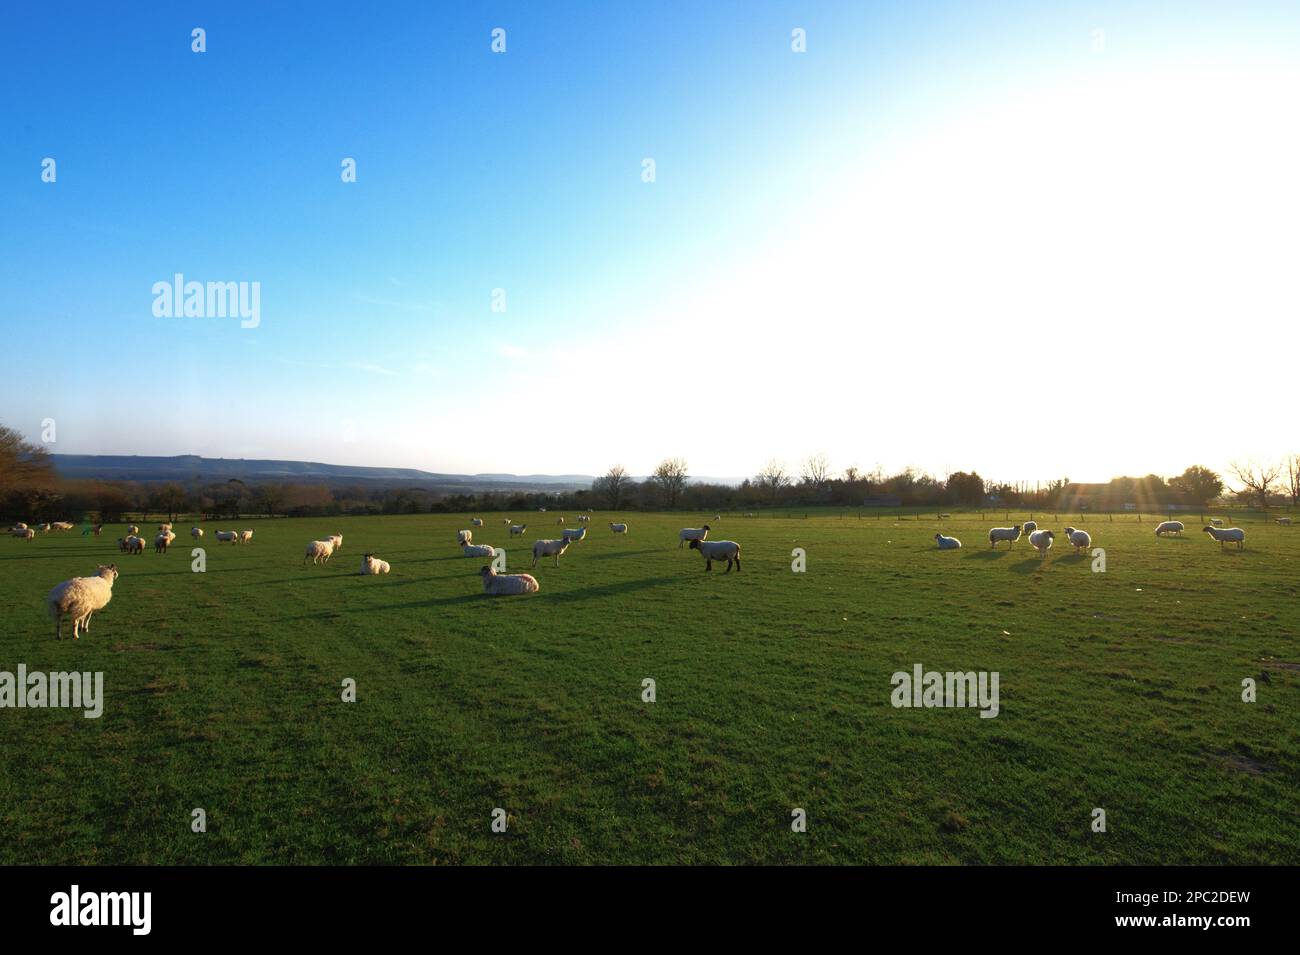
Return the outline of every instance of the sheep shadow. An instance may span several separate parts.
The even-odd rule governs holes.
[[[1014,565],[1010,568],[1013,572],[1021,574],[1028,574],[1032,573],[1037,569],[1042,570],[1052,561],[1035,556]]]
[[[585,587],[579,590],[550,594],[551,599],[560,602],[569,602],[582,601],[595,598],[621,595],[679,582],[683,579],[679,576],[662,576],[593,587]]]
[[[286,623],[317,620],[325,620],[352,615],[371,615],[382,612],[431,608],[473,603],[488,598],[479,585],[474,592],[453,597],[439,598],[396,604],[387,604],[382,607],[368,607],[352,609],[337,609],[302,615],[276,618],[267,622]]]
[[[586,558],[592,560],[611,559],[629,556],[633,556],[662,553],[657,549],[646,549],[634,551],[623,551],[608,553],[593,554]]]
[[[999,550],[989,549],[987,550],[971,551],[967,553],[966,559],[986,560],[999,560],[1011,556],[1011,551],[1007,550]]]

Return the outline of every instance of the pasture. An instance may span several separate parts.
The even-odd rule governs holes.
[[[508,539],[501,514],[485,513],[474,540],[506,548],[508,572],[533,572],[542,592],[526,597],[486,598],[477,573],[485,560],[462,557],[453,537],[469,518],[440,515],[239,521],[257,532],[251,545],[217,544],[205,523],[206,573],[192,573],[187,522],[169,554],[119,555],[114,524],[97,540],[74,532],[0,541],[0,671],[104,671],[104,714],[97,720],[67,709],[0,709],[0,863],[654,863],[1081,864],[1300,863],[1300,592],[1300,529],[1248,523],[1245,551],[1224,553],[1189,517],[1186,538],[1155,539],[1153,517],[1080,524],[1107,553],[1104,574],[1068,550],[1059,521],[1053,555],[1041,562],[1025,541],[990,553],[984,535],[1003,515],[893,521],[818,514],[803,518],[595,512],[587,539],[529,571],[531,541],[558,534],[554,514],[510,514],[530,524],[526,540]],[[928,670],[1000,672],[1000,715],[982,720],[974,709],[894,709],[890,676],[920,663]],[[113,599],[81,640],[56,642],[43,600],[54,583],[118,563]],[[699,554],[676,546],[678,528],[703,522],[742,545],[743,573],[706,573]],[[345,546],[326,566],[302,565],[305,542],[339,531]],[[366,550],[392,563],[389,576],[356,575]],[[963,539],[964,549],[939,553],[932,538],[938,529]],[[1258,702],[1242,702],[1242,679],[1258,680]],[[791,832],[792,808],[807,810],[807,832]],[[807,572],[791,573],[794,547],[807,549]],[[191,811],[205,809],[207,832],[191,832]],[[504,834],[490,828],[495,807],[509,813]],[[1107,832],[1091,831],[1095,807],[1106,809]],[[642,679],[656,680],[656,702],[642,702]],[[612,536],[606,521],[628,520],[630,535]],[[344,679],[356,680],[357,702],[342,702]]]

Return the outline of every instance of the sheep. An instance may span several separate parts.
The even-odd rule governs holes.
[[[160,523],[158,526],[158,532],[164,532],[172,530],[172,523]]]
[[[197,541],[203,537],[204,533],[202,528],[196,526],[191,528],[191,535],[193,539]]]
[[[137,535],[130,535],[124,540],[126,554],[142,554],[145,546],[145,540],[141,537]]]
[[[1080,551],[1086,551],[1091,545],[1091,536],[1085,531],[1071,527],[1066,527],[1065,532],[1067,540],[1074,548],[1076,553]]]
[[[610,522],[609,527],[614,534],[628,534],[628,525],[625,523],[618,523]]]
[[[562,526],[565,522],[565,517],[561,516],[557,518],[556,523],[557,526]]]
[[[239,543],[251,543],[254,532],[252,529],[248,529],[241,532],[239,538]]]
[[[93,613],[104,608],[111,601],[113,584],[119,573],[115,564],[99,566],[95,576],[69,579],[55,586],[47,595],[47,604],[50,615],[56,621],[56,640],[61,640],[61,620],[66,616],[72,617],[74,632],[73,640],[79,639],[80,630],[89,631],[89,624]]]
[[[40,525],[40,529],[42,533],[48,533],[51,529],[51,524],[47,522]]]
[[[713,519],[716,521],[720,521],[721,519],[721,515],[716,513]]]
[[[29,541],[33,540],[35,536],[34,530],[30,528],[25,527],[21,529],[12,531],[13,536]]]
[[[1053,546],[1054,536],[1054,532],[1050,530],[1039,530],[1031,534],[1029,539],[1032,546],[1036,548],[1040,554],[1040,558],[1045,558],[1048,551]]]
[[[577,519],[579,523],[588,523],[591,519],[589,515],[579,515]]]
[[[1014,542],[1020,538],[1022,531],[1022,525],[1015,525],[1011,527],[998,527],[992,528],[989,532],[988,538],[991,544],[991,548],[995,548],[997,543],[1006,540],[1009,545],[1009,550],[1014,544]]]
[[[1222,519],[1214,518],[1210,519],[1211,524],[1216,527],[1221,527],[1223,523]]]
[[[1022,529],[1022,535],[1027,537],[1032,535],[1038,528],[1037,521],[1030,520],[1025,522],[1021,525]]]
[[[24,530],[28,529],[28,525],[23,522],[18,522],[10,529],[11,531]]]
[[[335,548],[333,540],[310,541],[305,549],[304,564],[309,558],[314,564],[327,563]]]
[[[138,535],[139,531],[138,526],[134,525],[130,525],[128,528],[128,535]]]
[[[1236,542],[1238,551],[1243,549],[1245,532],[1240,528],[1218,528],[1208,525],[1202,529],[1214,539],[1221,543],[1221,551],[1228,542]]]
[[[215,537],[218,542],[224,542],[228,541],[232,543],[237,543],[238,539],[238,532],[234,531],[227,531],[217,530],[215,533]]]
[[[509,531],[510,536],[522,536],[525,534],[528,524],[518,525],[511,524]]]
[[[341,533],[339,534],[335,534],[331,535],[326,539],[332,542],[335,550],[341,549],[343,542],[343,537]]]
[[[155,553],[166,553],[169,545],[170,541],[166,533],[159,533],[155,538]]]
[[[484,523],[482,519],[476,518],[471,519],[471,525],[475,527],[482,527]]]
[[[503,524],[507,526],[511,525],[512,523],[512,519],[508,518],[504,518],[503,520]]]
[[[679,550],[689,541],[702,541],[707,539],[707,535],[711,527],[706,524],[699,528],[683,528],[679,533]]]
[[[938,517],[942,520],[950,519],[952,514],[948,513],[941,513]]]
[[[88,536],[93,535],[97,537],[101,536],[103,524],[97,524],[90,527],[83,528],[82,532],[82,536]]]
[[[555,560],[555,565],[558,569],[559,558],[567,549],[571,542],[568,538],[558,540],[552,539],[540,539],[534,542],[532,567],[536,567],[537,562],[541,557],[554,556]]]
[[[578,529],[564,529],[562,532],[562,537],[567,540],[574,541],[580,541],[585,539],[587,529],[583,527]]]
[[[940,533],[936,533],[934,537],[939,549],[960,549],[962,546],[961,541],[953,537],[949,537],[945,536]]]
[[[490,545],[483,544],[481,545],[467,544],[462,546],[462,552],[465,557],[492,557],[496,554],[494,548]]]
[[[377,558],[372,554],[368,553],[363,556],[363,559],[359,573],[362,575],[371,575],[388,574],[390,571],[390,566],[387,562]]]
[[[75,526],[71,523],[67,522],[54,522],[51,526],[53,530],[60,531],[66,531],[70,530]]]
[[[1155,536],[1160,537],[1166,534],[1174,534],[1180,536],[1185,528],[1183,522],[1170,520],[1160,523],[1155,530]]]
[[[473,538],[473,534],[471,530],[459,530],[457,533],[457,543],[462,546],[466,544],[472,543]]]
[[[117,544],[119,548],[119,551],[124,552],[126,551],[126,547],[125,538],[117,538]]]
[[[711,542],[700,539],[691,539],[689,548],[699,550],[706,561],[706,572],[711,571],[712,561],[717,560],[727,560],[727,573],[730,573],[734,561],[737,572],[741,570],[739,545],[731,541],[715,541]]]
[[[1291,517],[1282,517],[1276,519],[1276,524],[1286,526],[1291,524]]]
[[[536,579],[528,574],[500,575],[489,565],[485,565],[480,572],[482,577],[485,593],[492,595],[518,595],[538,592],[540,588]]]

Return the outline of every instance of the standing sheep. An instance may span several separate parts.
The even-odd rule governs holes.
[[[341,549],[343,542],[343,537],[341,533],[339,534],[330,535],[327,539],[332,542],[335,550]]]
[[[482,527],[483,523],[482,519],[476,518],[471,519],[471,525],[475,527]]]
[[[309,558],[314,564],[327,563],[335,548],[334,542],[330,540],[308,542],[304,558],[304,564]]]
[[[555,560],[555,565],[558,569],[559,558],[567,549],[571,542],[568,538],[557,540],[536,540],[533,546],[533,556],[532,567],[536,567],[538,561],[541,557],[554,556]]]
[[[142,554],[145,546],[145,542],[143,538],[137,535],[130,535],[124,541],[126,554]]]
[[[388,574],[390,571],[390,566],[387,562],[377,558],[372,554],[368,553],[364,555],[359,573],[363,575],[371,575]]]
[[[515,525],[511,524],[509,531],[509,536],[524,536],[528,525],[527,524],[519,525]]]
[[[483,545],[467,544],[462,546],[462,552],[465,557],[494,557],[495,551],[491,545],[481,544]]]
[[[618,523],[610,522],[609,526],[613,534],[628,534],[628,525],[625,523]]]
[[[1237,544],[1238,551],[1244,549],[1244,539],[1245,533],[1243,529],[1234,527],[1220,529],[1207,525],[1202,530],[1207,533],[1215,540],[1221,543],[1221,550],[1225,548],[1226,543],[1232,542]]]
[[[689,541],[702,541],[707,539],[707,535],[711,528],[706,524],[699,528],[683,528],[679,533],[679,550]]]
[[[1021,525],[1022,529],[1022,534],[1025,536],[1031,536],[1038,528],[1037,521],[1030,520],[1025,522]]]
[[[1091,538],[1089,534],[1082,530],[1071,527],[1065,527],[1065,533],[1068,541],[1074,548],[1076,553],[1080,551],[1086,551],[1091,545]]]
[[[940,533],[936,533],[934,537],[939,549],[943,550],[950,549],[960,549],[962,546],[961,541],[953,537],[947,537]]]
[[[158,533],[155,538],[155,553],[166,553],[169,545],[170,541],[166,533]]]
[[[17,529],[12,531],[13,536],[29,541],[33,540],[35,536],[34,530],[30,528],[24,527],[23,529]]]
[[[578,529],[564,529],[562,532],[562,538],[572,541],[580,541],[584,539],[586,535],[587,528],[583,527]]]
[[[197,541],[203,537],[204,532],[202,528],[196,526],[191,528],[191,535],[193,539]]]
[[[88,632],[90,619],[94,612],[104,608],[111,600],[113,583],[119,575],[115,564],[99,566],[96,576],[73,578],[58,584],[47,595],[47,605],[51,616],[56,622],[56,640],[61,640],[61,623],[65,616],[73,618],[74,640],[79,639],[79,634],[82,629]]]
[[[1017,525],[1010,527],[996,527],[991,529],[988,536],[990,542],[991,548],[995,548],[997,543],[1003,541],[1007,541],[1010,549],[1021,536],[1022,529],[1021,525]]]
[[[487,565],[480,570],[485,593],[492,595],[518,595],[538,592],[540,588],[536,579],[529,574],[500,575],[491,566]]]
[[[1164,521],[1157,526],[1155,530],[1155,536],[1160,537],[1166,534],[1174,534],[1180,536],[1185,528],[1184,522],[1176,521]]]
[[[234,545],[238,540],[238,532],[234,531],[228,531],[216,530],[215,537],[218,542],[230,542]]]
[[[239,543],[251,543],[254,532],[252,529],[242,531],[239,538]]]
[[[1038,550],[1041,558],[1045,558],[1048,552],[1053,545],[1054,537],[1054,532],[1050,530],[1039,530],[1031,534],[1029,539],[1032,546]]]
[[[739,544],[731,541],[716,541],[710,542],[698,539],[691,539],[689,548],[699,550],[706,561],[706,572],[710,571],[713,560],[727,560],[727,569],[726,573],[730,573],[733,562],[738,573],[741,569]]]

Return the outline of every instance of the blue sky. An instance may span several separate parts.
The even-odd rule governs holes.
[[[0,145],[0,316],[9,350],[32,370],[0,382],[0,419],[36,438],[43,418],[58,422],[57,451],[280,457],[455,471],[597,472],[618,461],[641,474],[666,455],[684,455],[697,473],[738,475],[824,450],[836,464],[970,468],[1004,478],[1089,477],[1285,453],[1268,424],[1242,423],[1235,400],[1205,389],[1204,362],[1241,353],[1211,342],[1240,332],[1241,313],[1282,350],[1295,343],[1294,269],[1297,141],[1275,109],[1296,101],[1300,14],[1287,4],[910,4],[752,3],[272,4],[43,5],[0,12],[5,137]],[[153,316],[151,287],[180,271],[190,280],[260,282],[261,323]],[[1042,437],[1039,452],[989,450],[1001,419]],[[1132,437],[1132,421],[1179,418],[1168,448]],[[1150,384],[1151,360],[1177,339],[1179,373]],[[507,53],[490,52],[492,28],[506,29]],[[357,183],[340,182],[344,157],[357,160]],[[1204,434],[1228,435],[1229,447],[1197,448]],[[57,160],[57,182],[40,181],[42,158]],[[192,28],[206,29],[207,52],[191,52]],[[794,27],[807,30],[807,53],[791,52]],[[1279,348],[1254,358],[1265,381]],[[490,310],[495,288],[506,290],[506,312]],[[655,159],[656,181],[642,182],[643,158]],[[1024,363],[1001,382],[997,363]]]

